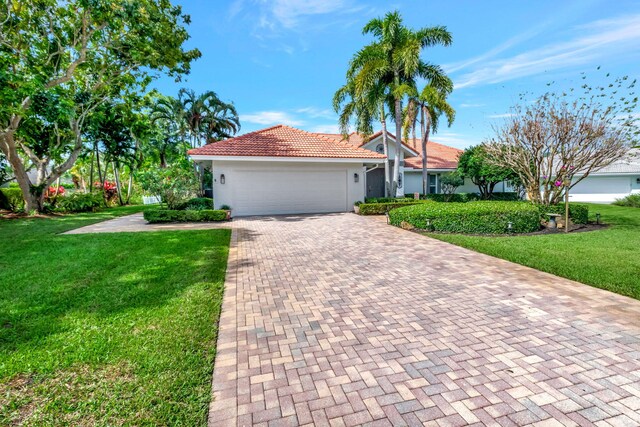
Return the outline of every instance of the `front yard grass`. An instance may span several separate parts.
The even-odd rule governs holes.
[[[116,216],[140,211],[140,207],[126,207],[96,213],[64,216],[56,218],[0,220],[0,421],[0,425],[205,425],[208,406],[217,328],[230,235],[230,230],[179,231],[74,235],[59,235],[64,231]]]
[[[610,224],[608,228],[596,231],[565,234],[555,234],[522,236],[492,237],[429,233],[429,236],[441,240],[577,281],[634,298],[640,300],[640,258],[638,254],[640,247],[640,209],[607,205],[588,204],[590,220],[595,221],[595,213],[601,213],[603,222]]]

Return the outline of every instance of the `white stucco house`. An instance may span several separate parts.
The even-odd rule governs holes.
[[[384,157],[381,131],[366,139],[354,132],[345,139],[342,134],[312,133],[284,125],[278,125],[189,150],[189,157],[212,171],[214,203],[216,210],[225,205],[232,208],[235,216],[340,212],[351,211],[355,202],[384,195]],[[594,173],[575,186],[570,193],[571,200],[589,202],[611,202],[634,192],[640,192],[640,155],[640,150],[631,150],[629,157]],[[421,143],[411,140],[402,142],[399,156],[401,193],[406,194],[422,193]],[[429,193],[441,193],[440,175],[456,170],[461,150],[429,141],[427,147]],[[396,158],[394,137],[388,132],[390,168]],[[467,179],[457,192],[478,192],[478,188]],[[494,188],[499,192],[512,191],[505,182]]]
[[[613,163],[606,167],[592,173],[577,184],[571,190],[569,196],[571,201],[582,202],[609,203],[635,193],[640,193],[640,149],[635,148],[629,151],[626,157]]]
[[[366,197],[380,197],[384,195],[384,156],[382,152],[382,136],[380,132],[365,140],[358,134],[351,134],[347,140],[340,134],[313,133],[283,125],[278,125],[208,145],[189,151],[189,157],[212,170],[213,176],[214,208],[226,205],[232,208],[235,216],[275,214],[314,213],[351,211],[355,202],[364,201]],[[439,192],[439,174],[456,169],[459,150],[429,141],[428,148],[430,192]],[[404,193],[421,192],[421,165],[420,148],[403,143],[400,155],[401,186]],[[395,141],[389,133],[390,159],[395,159]]]

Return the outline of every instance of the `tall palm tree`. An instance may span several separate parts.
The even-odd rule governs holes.
[[[387,87],[387,91],[393,98],[393,107],[392,111],[395,123],[396,155],[393,174],[392,193],[399,196],[400,190],[398,185],[400,170],[400,159],[403,117],[402,101],[415,87],[416,78],[423,78],[430,82],[433,86],[444,89],[451,86],[451,82],[440,67],[423,61],[420,56],[423,48],[440,44],[446,46],[451,45],[452,37],[445,27],[439,26],[413,30],[404,26],[399,11],[386,13],[384,19],[376,18],[367,23],[363,29],[363,34],[372,34],[376,40],[356,53],[351,63],[347,76],[347,80],[354,79],[355,97],[367,97],[367,93],[377,90],[377,86],[381,84]]]
[[[152,100],[150,119],[155,124],[160,124],[165,130],[167,138],[177,137],[180,141],[182,145],[187,146],[187,140],[186,135],[188,131],[186,119],[186,113],[182,103],[179,99],[174,98],[170,96],[159,95],[157,98]]]
[[[182,103],[185,114],[185,119],[191,138],[191,142],[192,148],[202,145],[202,141],[206,143],[210,138],[216,140],[228,138],[232,136],[239,131],[240,127],[239,118],[236,110],[233,104],[223,102],[214,91],[207,91],[199,95],[190,89],[181,89],[178,95],[178,99]]]
[[[346,84],[335,93],[333,101],[334,110],[339,114],[339,124],[341,133],[347,138],[349,134],[349,128],[351,121],[355,121],[355,130],[366,139],[373,133],[373,122],[379,121],[382,127],[383,154],[386,156],[384,161],[385,181],[385,197],[389,196],[391,185],[388,152],[389,154],[386,122],[387,118],[386,108],[385,104],[389,104],[390,98],[385,85],[379,84],[375,89],[366,93],[366,97],[358,97],[355,87],[355,81],[352,77]]]
[[[455,118],[455,111],[447,101],[446,99],[450,92],[428,84],[423,89],[420,93],[415,92],[409,99],[407,110],[405,117],[405,138],[408,134],[409,128],[413,129],[413,136],[415,141],[415,129],[417,122],[420,126],[421,134],[421,139],[422,181],[422,186],[423,194],[427,194],[428,185],[427,158],[427,143],[429,139],[430,132],[437,132],[440,118],[443,114],[446,118],[450,127]]]

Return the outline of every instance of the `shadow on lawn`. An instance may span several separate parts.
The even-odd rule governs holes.
[[[0,353],[9,352],[25,344],[37,345],[48,336],[74,329],[97,328],[131,310],[162,307],[169,300],[179,296],[193,286],[205,282],[223,282],[230,230],[208,230],[204,231],[166,231],[155,233],[131,233],[27,237],[22,243],[23,256],[29,254],[29,260],[17,259],[11,265],[11,270],[0,271]],[[73,221],[64,223],[69,226]]]

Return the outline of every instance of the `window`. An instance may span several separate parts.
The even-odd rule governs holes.
[[[439,182],[438,177],[436,174],[429,174],[428,177],[428,193],[431,194],[435,194],[439,192],[438,190],[438,186]]]
[[[380,154],[384,154],[384,148],[383,144],[378,144],[376,147],[376,152]]]

